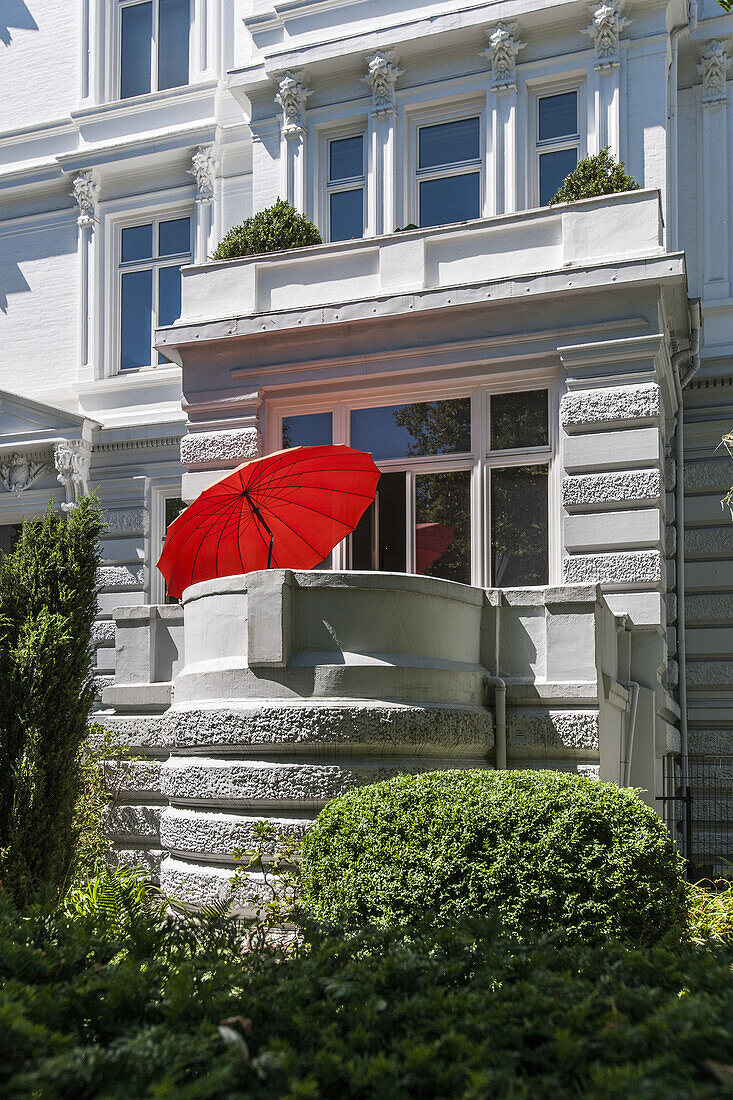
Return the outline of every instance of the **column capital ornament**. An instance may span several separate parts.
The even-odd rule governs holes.
[[[77,223],[80,227],[93,226],[96,221],[96,204],[99,187],[94,183],[92,171],[88,170],[79,173],[74,177],[72,187],[72,194],[79,211]]]
[[[486,29],[488,48],[480,53],[486,57],[491,67],[492,75],[492,91],[501,94],[516,90],[516,55],[527,45],[517,37],[519,26],[515,23],[503,23],[499,22]]]
[[[193,176],[196,183],[196,192],[195,201],[206,206],[214,201],[214,192],[215,174],[218,164],[214,156],[213,145],[198,146],[192,156],[191,167],[186,173]]]
[[[700,55],[700,62],[697,67],[698,72],[702,77],[702,99],[703,105],[719,104],[727,99],[727,69],[729,61],[727,50],[728,43],[715,39],[705,45]]]
[[[366,57],[367,65],[367,74],[360,79],[370,87],[372,98],[372,115],[377,118],[396,113],[395,102],[395,89],[396,81],[405,72],[393,65],[393,52],[389,50],[378,50]]]
[[[304,84],[302,71],[288,71],[278,78],[278,90],[275,96],[275,100],[280,106],[283,112],[282,133],[287,138],[300,137],[306,133],[305,119],[306,101],[314,93]]]
[[[81,440],[61,441],[56,444],[54,451],[54,463],[57,474],[57,481],[64,487],[66,495],[66,502],[61,505],[63,511],[72,511],[77,505],[81,496],[89,494],[89,486],[91,455],[89,447]]]
[[[27,453],[14,453],[0,456],[0,481],[6,490],[17,498],[25,491],[30,488],[43,472],[49,468],[49,459],[44,454]]]
[[[604,1],[591,7],[591,23],[580,32],[593,39],[595,50],[595,70],[603,72],[618,68],[620,63],[620,32],[632,22],[621,14],[621,6]]]

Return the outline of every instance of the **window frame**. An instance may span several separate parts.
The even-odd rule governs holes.
[[[529,117],[532,125],[527,127],[530,145],[531,182],[530,193],[530,207],[545,209],[540,205],[540,156],[544,153],[576,149],[578,162],[586,156],[587,140],[587,127],[585,93],[585,80],[579,77],[571,80],[555,81],[537,85],[531,89]],[[540,101],[545,98],[575,92],[577,97],[576,133],[570,136],[539,141],[539,119]]]
[[[114,265],[114,306],[115,324],[114,375],[127,376],[155,370],[171,364],[157,362],[158,355],[152,341],[153,334],[158,326],[159,308],[159,280],[156,275],[162,267],[182,267],[193,262],[194,226],[194,212],[188,205],[186,208],[154,212],[146,211],[128,219],[118,218],[114,227],[115,240]],[[153,271],[151,313],[151,364],[126,368],[122,366],[122,282],[124,273],[148,269]],[[159,223],[189,218],[189,252],[161,258],[158,254],[159,248]],[[122,230],[148,224],[152,225],[153,257],[122,263]]]
[[[319,200],[316,216],[324,242],[344,244],[352,240],[331,241],[330,195],[335,192],[362,189],[362,236],[356,239],[362,240],[369,236],[368,215],[369,153],[368,130],[365,119],[363,122],[324,127],[319,134],[319,168],[320,186],[318,190]],[[330,146],[332,142],[362,136],[363,162],[363,173],[361,177],[354,177],[348,180],[330,182]]]
[[[176,480],[155,481],[150,487],[149,508],[150,519],[148,541],[149,574],[150,580],[150,603],[155,604],[166,604],[166,580],[157,568],[157,563],[163,548],[166,531],[165,520],[165,508],[167,499],[181,499],[181,477]]]
[[[487,106],[485,97],[470,96],[456,98],[447,103],[408,109],[406,118],[407,144],[408,153],[405,176],[406,192],[404,206],[404,220],[406,224],[420,225],[420,183],[426,180],[479,173],[479,218],[486,217],[487,165]],[[479,156],[474,160],[432,169],[419,169],[419,132],[424,127],[460,121],[477,116],[479,123]],[[442,223],[446,226],[461,225],[461,221]]]
[[[121,103],[127,103],[143,96],[163,94],[191,86],[195,58],[194,45],[195,12],[194,8],[195,0],[188,0],[189,18],[188,53],[188,80],[185,84],[163,89],[158,89],[158,61],[160,10],[160,0],[117,0],[115,18],[114,93],[114,98]],[[151,87],[149,91],[134,96],[122,97],[122,70],[123,10],[147,2],[152,2],[152,22],[150,64]]]

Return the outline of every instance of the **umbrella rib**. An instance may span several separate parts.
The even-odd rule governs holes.
[[[194,572],[196,564],[201,548],[204,543],[206,537],[209,533],[216,522],[216,516],[207,529],[206,533],[199,542],[191,567],[189,578],[189,585],[193,583]]]
[[[222,539],[226,530],[226,527],[233,517],[236,511],[236,497],[233,506],[230,505],[230,509],[225,522],[222,526],[217,543],[217,547],[216,551],[215,560],[216,575],[219,576],[219,552]],[[239,544],[239,540],[237,538],[237,544]]]

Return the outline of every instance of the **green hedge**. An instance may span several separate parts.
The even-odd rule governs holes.
[[[608,148],[604,148],[598,153],[587,157],[579,161],[574,171],[566,177],[561,186],[551,200],[548,205],[561,203],[639,189],[639,184],[624,171],[624,163],[615,161]]]
[[[680,877],[681,861],[661,820],[630,790],[555,771],[478,771],[468,770],[404,776],[349,792],[325,806],[304,841],[301,870],[304,906],[318,918],[356,928],[366,924],[412,926],[422,923],[447,924],[471,915],[495,916],[516,933],[536,935],[562,928],[567,938],[588,939],[610,936],[648,944],[684,923],[685,897]]]
[[[213,253],[212,259],[219,260],[275,252],[322,243],[321,235],[315,225],[286,202],[279,199],[273,206],[260,212],[229,231]]]
[[[692,1100],[730,1095],[717,1077],[733,1062],[731,950],[720,944],[685,948],[528,944],[498,939],[479,923],[404,942],[393,931],[369,932],[352,939],[316,937],[295,956],[276,949],[240,953],[235,928],[220,920],[197,927],[138,912],[124,928],[42,913],[23,919],[4,903],[0,892],[0,1095],[9,1100],[169,1098],[177,1100],[293,1100],[297,1098],[482,1100],[486,1097],[543,1100],[577,1096],[624,1100]]]

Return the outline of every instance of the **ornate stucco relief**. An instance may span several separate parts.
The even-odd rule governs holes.
[[[90,492],[89,486],[91,454],[89,448],[81,441],[63,441],[56,444],[54,455],[54,462],[57,473],[57,480],[64,488],[66,495],[66,502],[62,504],[62,510],[71,511],[77,504],[80,498]]]
[[[74,178],[72,186],[72,194],[79,211],[77,223],[80,227],[93,226],[96,221],[96,207],[98,188],[93,179],[92,171],[84,171],[77,174]]]
[[[36,481],[50,466],[50,457],[42,454],[20,452],[0,457],[0,481],[8,492],[17,497],[32,486]]]
[[[282,109],[283,114],[282,125],[282,133],[287,138],[298,137],[306,133],[305,116],[307,99],[313,94],[311,89],[307,88],[303,80],[303,73],[299,71],[288,71],[280,77],[275,99]]]
[[[480,55],[486,57],[491,67],[492,77],[492,90],[500,94],[516,90],[516,56],[527,45],[517,37],[518,28],[516,23],[503,23],[499,22],[486,29],[488,48]]]
[[[604,2],[592,7],[592,17],[590,25],[580,32],[587,35],[593,40],[595,49],[595,69],[600,72],[618,67],[620,62],[620,32],[632,21],[621,16],[621,6]]]
[[[214,199],[214,190],[215,172],[218,165],[214,155],[212,145],[205,145],[197,148],[192,157],[191,166],[187,173],[195,178],[196,186],[196,202],[205,205],[212,203]]]
[[[367,57],[367,75],[361,79],[370,87],[372,95],[372,114],[376,117],[380,117],[395,113],[395,87],[398,77],[402,75],[404,71],[396,67],[393,63],[393,55],[391,50],[379,50]]]
[[[728,63],[727,44],[715,39],[707,44],[701,52],[699,65],[697,66],[698,72],[702,77],[702,99],[703,105],[719,104],[727,100],[727,69]]]

